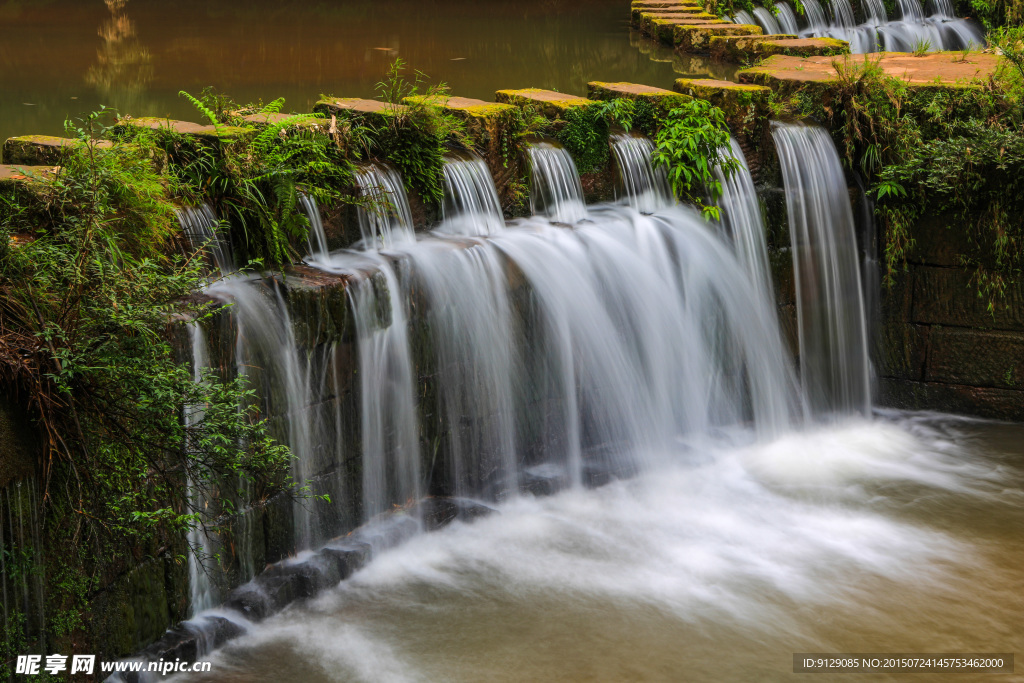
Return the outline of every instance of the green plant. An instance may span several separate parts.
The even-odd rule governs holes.
[[[230,227],[233,246],[242,259],[268,265],[287,263],[297,256],[293,244],[304,244],[309,227],[308,219],[297,207],[298,192],[306,192],[322,204],[349,201],[343,191],[351,181],[353,167],[344,147],[318,129],[319,116],[310,114],[290,115],[267,125],[262,130],[241,134],[218,145],[194,144],[187,138],[169,131],[161,133],[160,143],[170,159],[169,168],[179,182],[178,191],[192,203],[211,201]],[[183,92],[183,96],[215,125],[219,125],[217,113],[195,97]],[[283,97],[257,109],[258,114],[278,114],[284,103]]]
[[[734,172],[740,164],[729,151],[730,136],[723,111],[703,100],[694,99],[670,111],[665,117],[655,139],[655,148],[652,158],[653,163],[666,169],[669,181],[677,197],[697,203],[706,217],[719,219],[719,212],[714,203],[721,195],[722,188],[714,173],[716,165],[727,174]],[[710,204],[703,201],[706,196],[711,198]]]
[[[930,40],[922,38],[914,41],[911,51],[914,56],[923,56],[932,51],[932,44]]]
[[[65,548],[58,558],[48,558],[45,569],[51,592],[47,607],[50,633],[63,637],[84,627],[82,610],[104,558],[116,566],[126,547],[156,555],[165,544],[202,522],[184,491],[186,481],[207,490],[244,486],[253,504],[279,491],[307,495],[289,480],[290,451],[271,440],[244,380],[225,380],[211,374],[197,384],[189,368],[180,364],[167,334],[169,321],[182,315],[202,321],[212,310],[190,296],[204,281],[197,256],[179,257],[173,206],[163,178],[155,171],[149,139],[103,149],[93,142],[109,131],[104,110],[67,129],[79,144],[68,147],[52,179],[39,185],[42,207],[27,224],[24,212],[4,213],[2,229],[31,230],[35,239],[0,253],[0,386],[31,416],[45,447],[39,466],[45,547]],[[187,423],[181,417],[186,406],[205,406],[202,417]]]

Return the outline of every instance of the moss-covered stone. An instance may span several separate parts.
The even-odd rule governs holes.
[[[55,166],[60,165],[66,148],[79,144],[77,140],[53,136],[39,135],[30,135],[10,138],[5,141],[3,149],[3,160],[5,164],[21,164],[43,166]],[[109,141],[96,141],[95,145],[99,148],[109,148],[114,144]]]
[[[869,59],[889,75],[903,79],[912,88],[918,90],[941,88],[978,88],[994,76],[999,64],[999,56],[985,53],[969,53],[965,61],[963,53],[940,52],[917,56],[907,53],[877,53],[869,56],[849,55],[839,58],[827,56],[798,57],[778,54],[769,57],[760,65],[738,72],[738,79],[743,83],[765,85],[786,98],[798,90],[826,90],[840,78],[835,66],[851,69]]]
[[[466,131],[476,150],[484,159],[494,179],[502,206],[507,208],[512,202],[510,181],[518,175],[522,175],[518,139],[521,118],[519,108],[513,104],[492,102],[464,97],[434,97],[419,96],[406,98],[405,103],[436,107],[462,120],[466,125]]]
[[[496,100],[500,103],[511,104],[519,107],[534,106],[540,113],[549,118],[557,118],[570,109],[583,107],[584,108],[594,106],[594,102],[586,98],[553,91],[535,88],[514,90],[500,90],[495,93]]]
[[[593,81],[588,84],[588,98],[595,100],[629,99],[650,102],[658,112],[664,113],[692,99],[689,95],[660,88],[639,84],[619,82],[615,83]]]
[[[711,25],[725,25],[729,23],[714,15],[703,13],[679,14],[660,14],[644,13],[638,26],[642,32],[662,43],[673,45],[675,38],[674,27],[678,25],[700,26]]]
[[[770,34],[772,35],[752,36],[747,35],[733,36],[718,36],[712,37],[709,43],[709,51],[713,59],[717,61],[734,62],[750,62],[757,59],[758,45],[763,41],[774,39],[785,39],[796,38],[796,36],[785,34]]]
[[[707,100],[724,111],[730,127],[734,134],[753,134],[753,129],[767,119],[767,104],[772,91],[767,87],[707,79],[678,79],[673,86],[676,91],[701,99]]]
[[[686,25],[677,24],[673,25],[673,38],[672,43],[679,52],[709,52],[711,38],[715,36],[742,35],[759,35],[763,33],[761,28],[757,26],[742,25],[723,23],[724,24]]]
[[[117,659],[131,654],[157,640],[164,632],[171,622],[165,586],[165,568],[163,560],[150,560],[129,571],[93,599],[90,632],[103,635],[96,640],[96,654],[103,659]]]
[[[147,117],[135,118],[127,117],[118,121],[116,131],[132,138],[132,129],[140,130],[145,129],[156,131],[167,131],[178,135],[190,137],[209,144],[229,144],[253,135],[254,129],[250,128],[222,125],[202,125],[191,122],[155,117]]]
[[[341,98],[331,97],[318,101],[313,108],[314,113],[322,114],[328,118],[335,116],[340,119],[364,119],[374,124],[387,124],[394,116],[407,112],[407,107],[403,105],[368,99],[356,98]]]

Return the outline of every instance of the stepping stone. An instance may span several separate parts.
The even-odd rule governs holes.
[[[684,53],[701,52],[708,52],[710,39],[715,36],[740,35],[763,35],[761,27],[749,25],[739,25],[725,22],[721,24],[691,25],[674,25],[672,45],[679,51]]]
[[[404,105],[385,102],[376,100],[357,98],[332,98],[318,101],[313,109],[314,113],[322,113],[327,116],[335,115],[341,117],[346,117],[354,115],[373,116],[379,116],[392,115],[405,112],[408,108]]]
[[[772,92],[770,88],[762,86],[736,83],[729,81],[710,79],[682,79],[675,80],[674,90],[710,102],[724,111],[728,123],[734,134],[743,133],[750,134],[757,122],[767,120],[767,105]]]
[[[225,125],[203,125],[191,122],[155,117],[144,117],[136,118],[126,117],[118,121],[117,128],[125,132],[132,128],[159,131],[168,131],[185,136],[193,137],[206,142],[221,143],[228,143],[252,134],[250,129]]]
[[[3,159],[5,164],[23,164],[45,166],[51,166],[58,165],[61,161],[65,148],[79,144],[79,140],[54,136],[38,135],[29,135],[10,138],[4,143],[3,152]],[[113,142],[101,140],[94,143],[97,148],[106,149],[113,146]]]
[[[512,104],[521,107],[533,105],[545,116],[549,118],[556,118],[570,109],[580,107],[589,107],[595,104],[592,100],[585,98],[547,90],[532,88],[517,90],[500,90],[496,92],[496,100],[500,103]]]
[[[667,111],[691,99],[690,96],[669,90],[645,85],[621,82],[615,83],[593,81],[588,84],[588,97],[593,100],[632,99],[651,102],[662,112]]]
[[[407,104],[423,104],[437,107],[467,120],[474,118],[488,118],[508,115],[517,108],[513,105],[486,101],[477,99],[453,96],[449,97],[437,97],[416,96],[404,98]]]
[[[738,62],[751,61],[777,54],[800,56],[833,56],[849,54],[849,42],[831,38],[799,38],[793,35],[778,34],[763,36],[721,36],[713,37],[710,42],[710,50],[713,57],[718,60]]]
[[[18,184],[29,183],[53,176],[53,166],[36,166],[12,164],[0,165],[0,188],[6,189],[14,186]]]
[[[987,82],[996,72],[1000,59],[999,55],[970,51],[965,62],[961,53],[941,52],[918,56],[908,53],[878,53],[869,57],[861,55],[848,55],[838,59],[851,67],[870,59],[878,64],[886,74],[903,79],[911,87],[924,88],[933,87],[976,88],[979,82]],[[808,84],[828,84],[839,80],[834,64],[838,58],[825,56],[799,57],[773,54],[760,65],[738,73],[740,82],[768,86],[786,95]]]

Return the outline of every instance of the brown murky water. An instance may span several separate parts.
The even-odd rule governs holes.
[[[792,434],[771,444],[716,448],[692,444],[655,472],[599,489],[505,503],[498,515],[413,540],[376,558],[367,568],[312,604],[294,607],[260,625],[213,657],[213,675],[178,676],[176,683],[226,681],[549,681],[1022,680],[1020,662],[1014,674],[792,674],[794,652],[1016,652],[1019,660],[1024,646],[1024,427],[892,413],[870,423],[859,421]]]
[[[670,88],[676,74],[670,61],[651,61],[651,45],[629,36],[629,3],[622,0],[528,0],[504,1],[336,0],[332,1],[208,0],[0,0],[0,140],[15,135],[61,133],[65,119],[105,104],[131,114],[197,118],[193,109],[177,95],[180,89],[195,93],[210,85],[242,102],[287,97],[287,108],[307,112],[320,94],[371,97],[388,64],[398,56],[436,81],[447,81],[455,94],[491,100],[496,89],[534,87],[584,94],[589,80],[628,80]]]

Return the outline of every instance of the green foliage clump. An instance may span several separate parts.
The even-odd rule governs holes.
[[[655,148],[652,158],[655,165],[666,168],[669,181],[676,195],[699,206],[706,217],[719,219],[718,207],[713,204],[721,195],[722,188],[714,173],[715,166],[722,168],[726,174],[733,172],[740,164],[729,152],[730,136],[723,111],[706,101],[694,99],[668,112],[655,136]],[[710,197],[711,202],[705,202],[705,197]]]
[[[444,201],[443,170],[445,155],[451,145],[469,147],[473,143],[467,136],[464,122],[437,106],[447,98],[447,84],[427,85],[427,76],[420,71],[414,71],[411,80],[405,77],[406,63],[399,57],[390,66],[384,79],[376,86],[381,99],[396,106],[386,111],[381,124],[363,120],[367,148],[370,155],[388,160],[401,174],[407,189],[416,192],[427,201],[439,206]]]
[[[279,114],[285,100],[279,99],[265,106],[240,107],[224,97],[207,91],[201,99],[181,92],[218,131],[224,131],[224,139],[217,143],[204,142],[164,129],[150,135],[167,159],[167,170],[175,182],[175,191],[190,203],[210,202],[229,228],[231,241],[239,260],[274,266],[289,262],[298,256],[294,245],[304,244],[309,228],[308,218],[297,207],[298,192],[312,195],[320,204],[349,201],[344,192],[351,183],[352,167],[347,150],[335,137],[325,134],[318,116],[311,114],[292,115],[268,124],[260,129],[244,128],[224,129],[224,123],[241,124],[240,112],[250,112],[268,116]],[[141,134],[133,131],[131,139],[137,140]]]
[[[209,308],[189,298],[204,282],[198,258],[176,256],[174,210],[165,181],[154,169],[155,150],[144,139],[103,149],[93,141],[108,131],[101,111],[68,131],[80,144],[68,148],[52,180],[39,184],[43,209],[29,223],[23,211],[2,211],[3,230],[32,233],[33,239],[0,253],[0,386],[29,413],[45,445],[40,464],[44,532],[54,539],[46,547],[70,547],[59,562],[50,562],[48,583],[55,596],[47,609],[52,634],[65,635],[82,627],[80,610],[101,566],[95,558],[122,559],[126,547],[155,553],[159,542],[180,536],[202,522],[185,493],[187,481],[201,491],[245,482],[254,503],[280,490],[294,490],[287,476],[291,452],[271,439],[243,380],[223,381],[211,375],[196,383],[189,368],[180,364],[167,334],[171,320],[183,316],[199,320],[211,314]],[[186,406],[202,406],[201,415],[187,422],[181,419]]]

